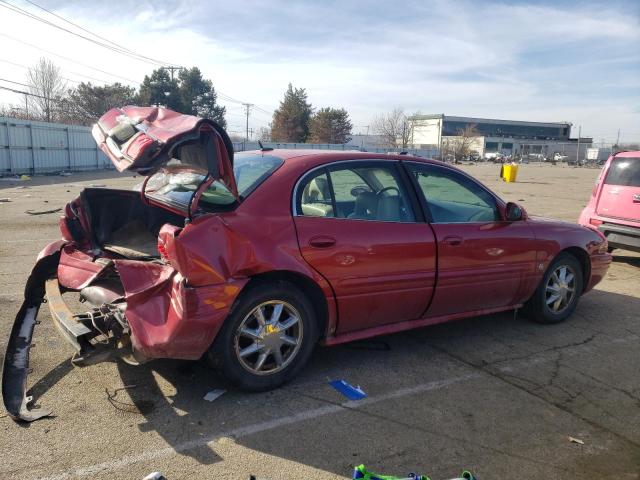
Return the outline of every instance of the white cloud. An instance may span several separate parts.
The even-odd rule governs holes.
[[[640,41],[638,10],[633,4],[578,3],[560,6],[555,3],[517,4],[439,1],[407,3],[403,8],[384,2],[290,2],[270,1],[195,3],[186,1],[100,3],[60,2],[52,7],[59,14],[143,54],[188,66],[198,65],[219,90],[230,96],[270,108],[277,106],[288,83],[305,88],[315,106],[343,106],[350,111],[355,125],[367,125],[375,114],[401,105],[408,111],[552,121],[565,119],[583,127],[583,133],[612,139],[619,128],[640,139],[640,57],[636,48]],[[0,8],[0,20],[6,34],[27,39],[34,44],[127,78],[140,79],[154,67],[119,55]],[[31,66],[42,53],[0,37],[0,58]],[[110,81],[117,79],[52,56],[71,78],[81,79],[71,71]],[[25,71],[0,61],[0,77],[23,81]],[[239,129],[243,123],[241,106],[229,104],[229,124]],[[250,123],[255,128],[268,123],[268,115],[255,111]],[[0,101],[19,101],[15,96],[0,94]]]

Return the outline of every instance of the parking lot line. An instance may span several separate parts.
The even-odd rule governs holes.
[[[491,374],[483,370],[471,373],[411,386],[383,394],[371,396],[359,401],[349,401],[336,404],[331,404],[305,411],[292,415],[212,434],[208,436],[184,442],[175,446],[162,448],[69,470],[48,476],[36,477],[36,480],[60,480],[92,476],[102,472],[118,470],[137,463],[147,461],[153,461],[214,443],[221,438],[240,438],[261,433],[270,430],[298,423],[341,412],[346,409],[357,410],[363,407],[391,400],[442,389],[451,385],[477,379]],[[515,359],[510,365],[503,365],[496,368],[497,371],[508,373],[529,368],[535,365],[556,360],[557,349],[551,348],[524,358]],[[563,355],[572,356],[592,352],[594,347],[588,343],[567,346],[563,351]],[[606,344],[617,344],[629,342],[637,342],[638,336],[632,336],[608,339]]]
[[[264,432],[273,429],[315,419],[323,416],[337,413],[349,409],[357,409],[361,407],[395,399],[441,389],[457,383],[463,382],[482,377],[480,373],[467,374],[408,387],[384,394],[370,397],[360,401],[351,401],[323,406],[286,417],[279,418],[213,434],[206,437],[188,441],[172,447],[163,448],[87,466],[73,469],[53,475],[38,478],[38,480],[62,480],[70,478],[91,476],[101,472],[117,470],[139,462],[155,460],[200,447],[211,444],[222,438],[240,438]]]

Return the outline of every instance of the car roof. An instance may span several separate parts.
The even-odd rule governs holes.
[[[340,160],[355,160],[359,159],[368,160],[397,160],[412,161],[442,165],[447,164],[438,160],[415,156],[411,155],[364,152],[357,150],[330,150],[308,149],[275,149],[271,150],[259,150],[236,152],[237,154],[258,155],[272,155],[283,159],[288,164],[304,161],[313,160],[314,164],[318,165]]]

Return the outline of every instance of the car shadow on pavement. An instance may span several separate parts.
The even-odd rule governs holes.
[[[343,401],[327,384],[327,378],[354,378],[376,365],[371,374],[376,376],[377,388],[397,388],[398,384],[409,387],[432,377],[446,377],[452,369],[482,369],[489,365],[508,365],[517,359],[578,346],[591,340],[605,329],[613,336],[627,337],[634,325],[628,318],[640,309],[640,298],[601,291],[595,291],[583,299],[575,315],[569,321],[556,325],[539,325],[509,312],[457,321],[330,348],[318,348],[309,365],[296,380],[278,391],[258,394],[248,394],[237,391],[203,362],[157,361],[135,367],[119,361],[118,368],[123,384],[135,386],[126,391],[145,420],[138,426],[142,432],[154,431],[179,454],[191,457],[201,464],[211,464],[221,460],[209,442],[228,432],[235,432],[265,421],[260,415],[276,399],[281,402],[281,410],[274,409],[267,421],[300,413],[300,407],[311,409],[321,405],[338,405]],[[382,445],[401,445],[412,464],[427,449],[424,431],[438,429],[437,417],[412,417],[411,402],[426,402],[425,398],[406,398],[401,401],[409,404],[409,424],[390,431],[388,426],[398,421],[366,416],[358,409],[346,408],[337,415],[332,414],[294,424],[276,425],[258,433],[243,434],[234,440],[238,445],[266,454],[286,459],[340,475],[348,474],[348,465],[377,462],[384,451]],[[465,452],[484,458],[493,455],[491,447],[483,447],[483,431],[472,441],[467,442],[462,434],[458,445],[443,441],[449,448],[455,447],[458,461],[464,464]],[[229,390],[224,396],[213,402],[204,401],[203,395],[214,387]],[[434,411],[445,411],[453,407],[438,403],[443,398],[435,396],[438,401],[430,406]],[[542,434],[551,427],[540,425]],[[50,376],[55,379],[61,373],[53,371]],[[458,361],[462,356],[469,364]]]
[[[640,267],[640,255],[635,256],[631,255],[626,252],[618,254],[614,250],[613,257],[613,262],[618,263],[625,263],[631,266]]]

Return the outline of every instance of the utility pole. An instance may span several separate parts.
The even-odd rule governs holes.
[[[619,148],[620,131],[620,130],[619,128],[617,134],[616,145],[615,143],[616,148]]]
[[[243,103],[241,104],[245,107],[246,119],[246,137],[248,141],[249,139],[249,118],[250,110],[253,105],[254,104],[248,103]]]
[[[581,124],[579,127],[578,142],[577,142],[576,161],[576,166],[579,166],[579,153],[580,149],[581,133]]]
[[[178,71],[182,68],[180,67],[174,66],[165,67],[165,68],[170,71],[171,80],[173,81],[174,79],[174,71]]]

